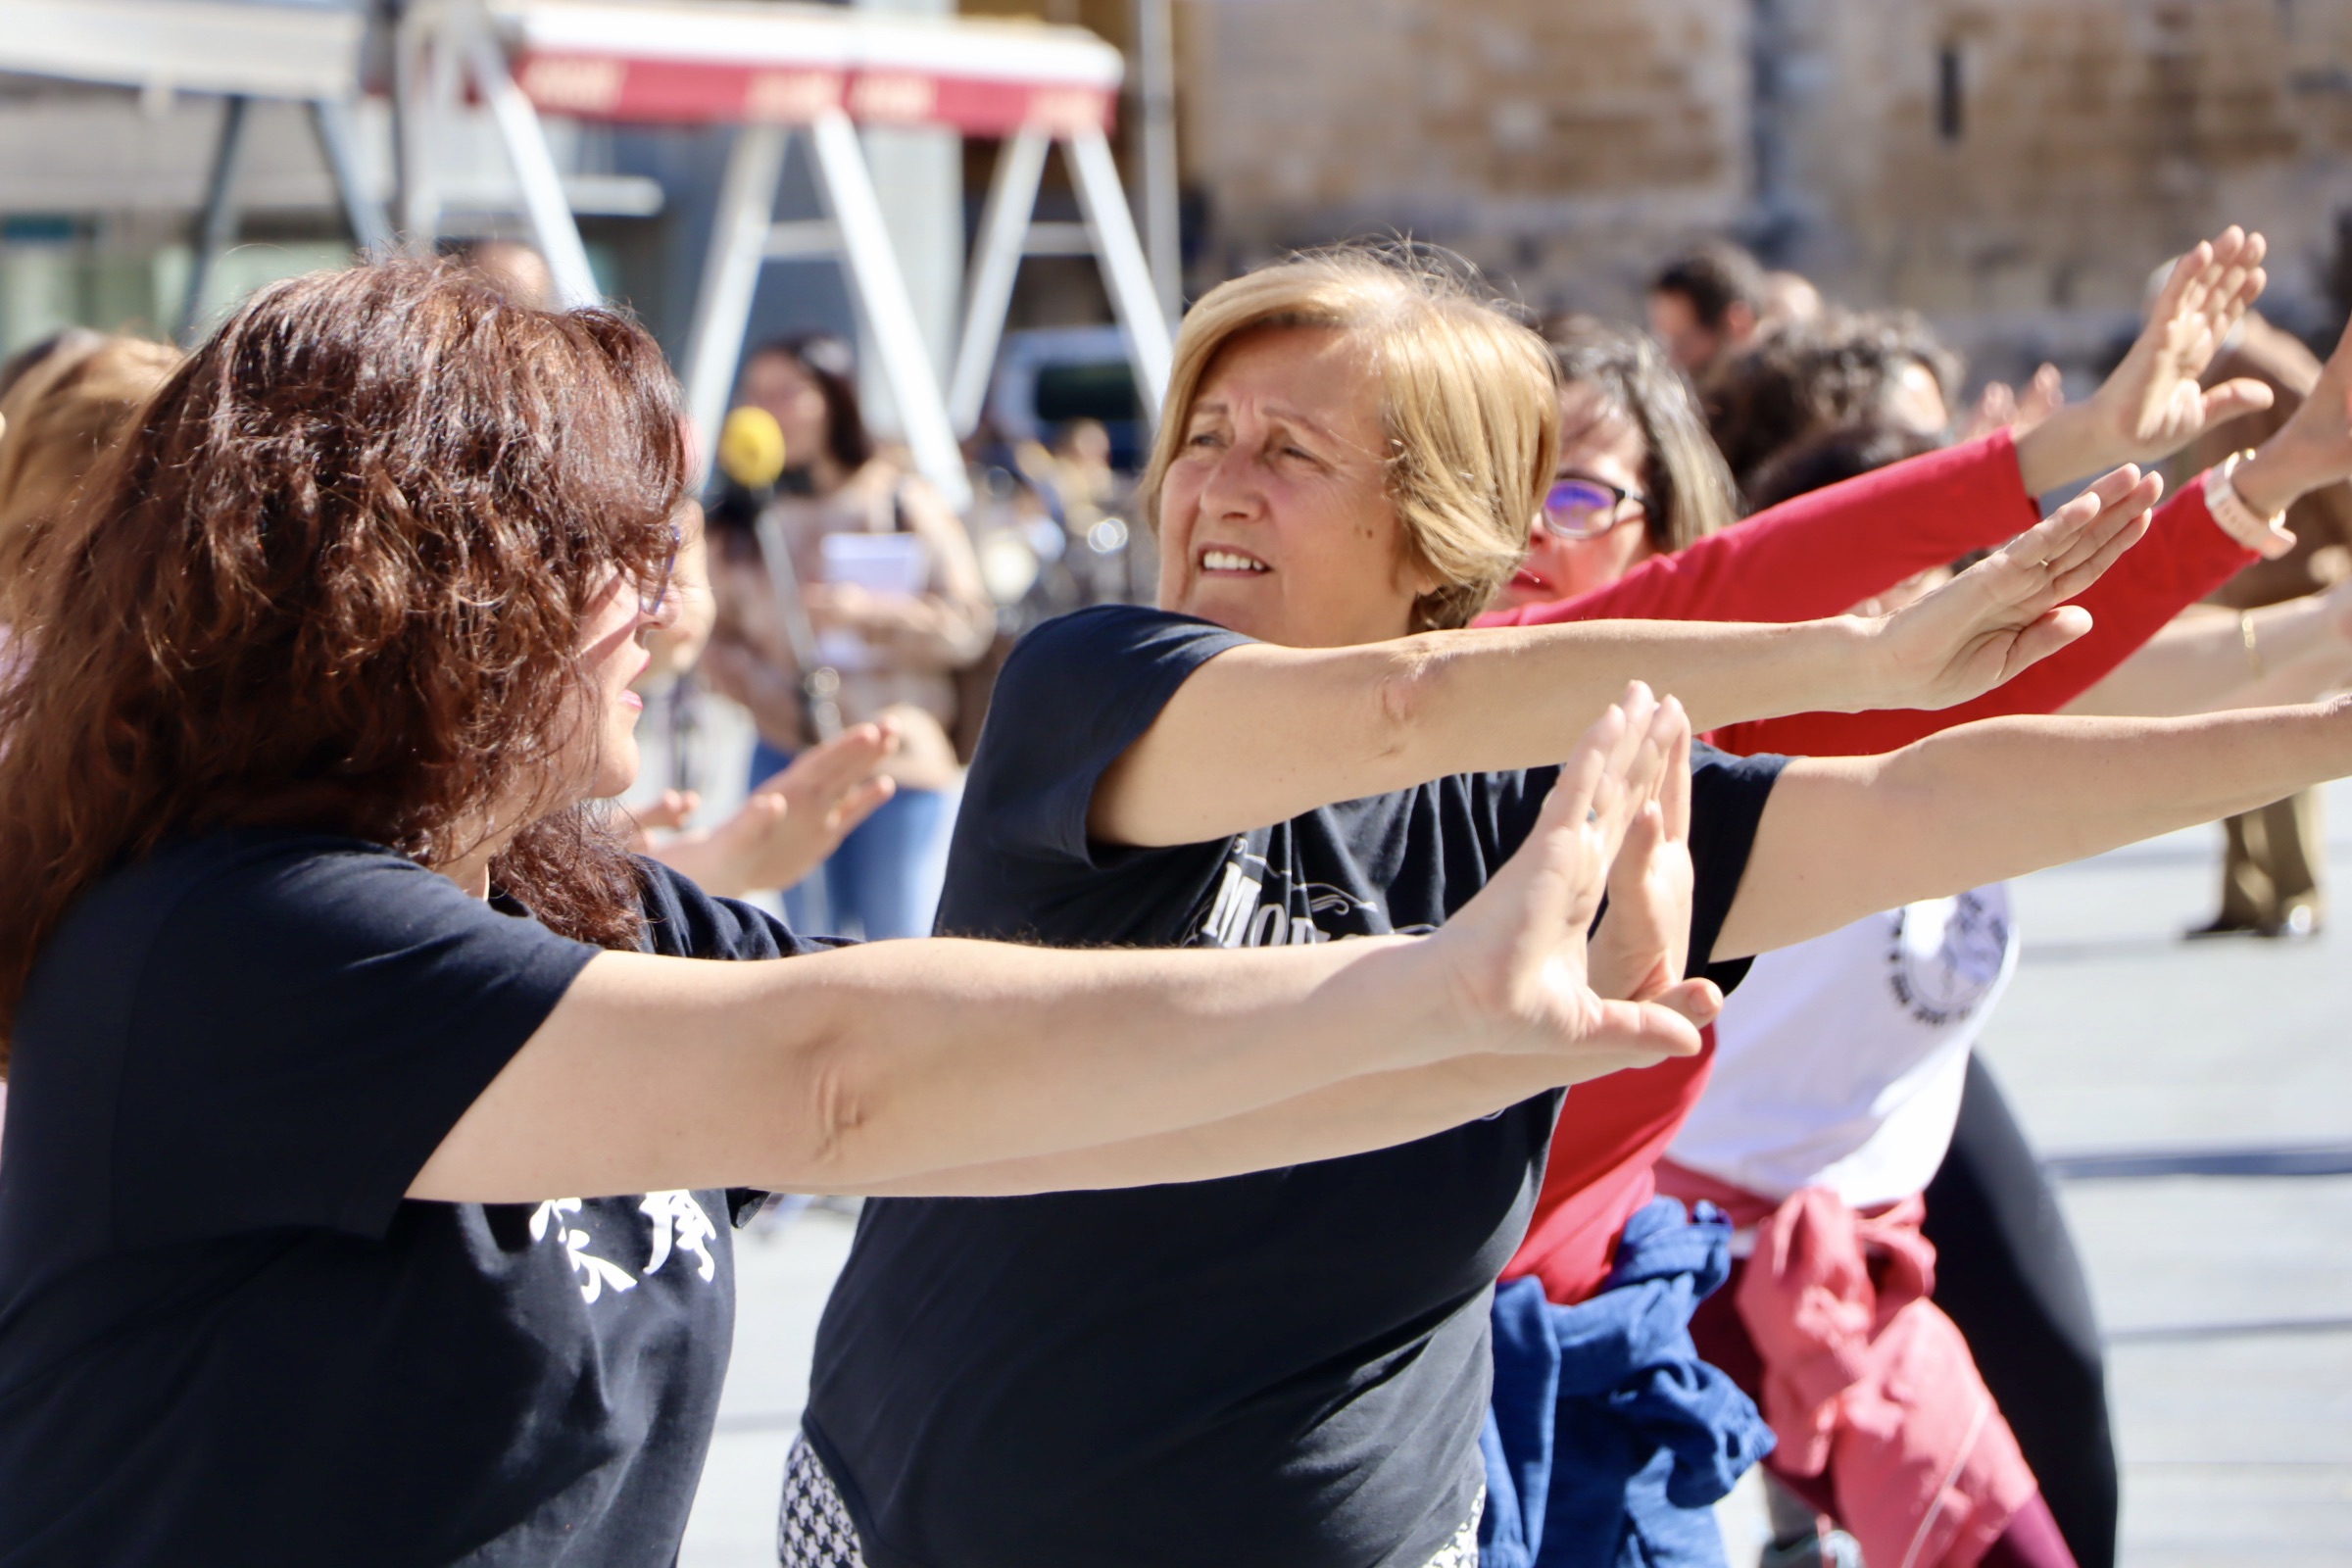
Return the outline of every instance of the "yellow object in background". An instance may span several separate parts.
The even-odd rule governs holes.
[[[748,489],[763,489],[775,483],[785,467],[787,456],[786,442],[778,421],[766,411],[754,407],[738,407],[726,416],[718,442],[717,457],[719,467],[730,479]]]

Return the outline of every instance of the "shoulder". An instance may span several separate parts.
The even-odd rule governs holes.
[[[263,829],[222,831],[171,844],[120,870],[93,888],[69,917],[68,927],[114,927],[133,918],[155,930],[191,918],[220,937],[248,942],[280,940],[306,946],[357,925],[380,932],[388,939],[410,937],[444,922],[504,919],[444,877],[403,855],[363,840],[328,834]]]
[[[1021,638],[1008,658],[1006,670],[1080,661],[1120,665],[1152,664],[1171,661],[1196,665],[1214,654],[1250,641],[1248,637],[1208,621],[1145,606],[1103,605],[1078,611],[1044,621]]]
[[[27,1027],[97,1028],[102,1018],[148,1020],[173,1040],[227,1033],[300,1032],[303,1019],[337,1018],[337,1028],[370,1029],[455,995],[475,1008],[543,1016],[596,951],[527,918],[506,913],[405,856],[356,839],[283,830],[244,828],[173,843],[106,878],[79,901],[39,956],[22,1015]]]
[[[1692,748],[1691,765],[1695,789],[1733,793],[1767,794],[1790,759],[1776,754],[1762,753],[1750,756],[1738,756],[1702,742],[1695,742]]]
[[[1114,605],[1090,608],[1048,620],[1025,635],[1011,651],[1000,674],[973,768],[983,775],[1009,753],[1026,753],[1045,743],[1056,751],[1108,752],[1098,759],[1103,766],[1145,731],[1188,678],[1211,658],[1250,639],[1208,622],[1145,607]]]
[[[651,950],[662,956],[715,959],[762,959],[797,956],[838,944],[828,939],[811,939],[793,932],[785,922],[749,903],[711,896],[686,876],[656,860],[639,856],[637,865],[643,884],[643,903]]]

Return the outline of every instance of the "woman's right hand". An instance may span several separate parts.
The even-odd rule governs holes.
[[[1638,681],[1589,729],[1563,768],[1532,835],[1495,875],[1428,944],[1445,965],[1460,1008],[1491,1054],[1555,1057],[1554,1082],[1571,1083],[1699,1052],[1698,1030],[1720,1011],[1721,994],[1707,980],[1682,981],[1679,956],[1654,956],[1671,980],[1646,1001],[1603,1000],[1588,977],[1588,933],[1630,830],[1658,805],[1668,768],[1688,757],[1689,723],[1679,704],[1661,704]],[[1679,909],[1653,910],[1657,927],[1687,936],[1690,919],[1688,880],[1684,880]],[[1657,882],[1671,902],[1677,883],[1668,877]]]

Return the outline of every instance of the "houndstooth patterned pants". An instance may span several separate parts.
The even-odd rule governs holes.
[[[855,1527],[835,1486],[805,1438],[797,1438],[788,1456],[780,1510],[778,1545],[781,1568],[865,1568]],[[1468,1520],[1426,1568],[1478,1568],[1478,1529],[1485,1499],[1482,1492]]]
[[[779,1517],[778,1551],[782,1568],[866,1568],[854,1524],[838,1492],[805,1437],[796,1437],[787,1460]]]

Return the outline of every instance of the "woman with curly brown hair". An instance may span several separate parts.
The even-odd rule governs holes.
[[[1072,1153],[1099,1186],[1266,1157],[1216,1153],[1220,1120],[1346,1080],[1431,1131],[1423,1075],[1479,1059],[1546,1062],[1559,1083],[1693,1049],[1714,998],[1701,983],[1655,1006],[1599,1003],[1583,984],[1583,934],[1629,818],[1648,808],[1678,738],[1673,708],[1632,691],[1581,747],[1529,854],[1441,938],[1250,955],[1074,954],[928,940],[828,952],[619,848],[590,806],[630,782],[644,638],[664,619],[684,477],[676,387],[650,337],[614,314],[532,310],[454,270],[407,261],[288,281],[251,301],[162,386],[74,510],[38,541],[0,698],[0,1063],[15,1096],[0,1205],[0,1559],[11,1563],[654,1563],[673,1561],[712,1423],[733,1314],[729,1186],[947,1194],[1067,1185]]]

